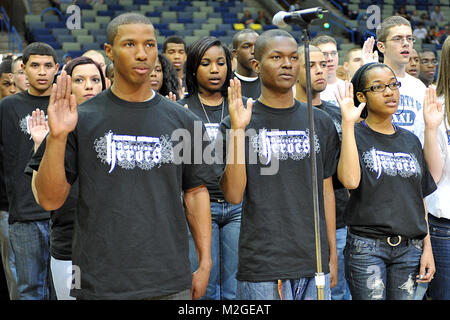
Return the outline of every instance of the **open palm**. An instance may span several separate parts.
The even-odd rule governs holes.
[[[437,98],[435,89],[431,87],[428,87],[426,93],[423,110],[424,114],[425,125],[429,128],[435,129],[439,127],[444,118],[444,110],[441,102]]]
[[[71,94],[71,77],[63,70],[61,74],[57,79],[57,83],[53,85],[50,98],[50,101],[48,109],[48,122],[51,134],[54,136],[67,135],[75,129],[78,119],[77,103],[74,95]]]
[[[365,107],[365,103],[361,103],[358,107],[355,107],[353,93],[353,86],[351,82],[346,81],[343,89],[338,86],[338,91],[335,95],[338,102],[341,110],[342,120],[344,122],[351,122],[355,123],[359,121],[363,108]]]
[[[231,123],[231,127],[234,129],[240,129],[245,130],[246,126],[250,123],[252,112],[253,103],[253,99],[249,98],[247,101],[247,105],[245,108],[242,100],[241,87],[240,81],[236,78],[230,80],[230,85],[228,88],[228,105]]]
[[[30,132],[30,134],[35,144],[36,148],[36,150],[45,138],[49,131],[48,123],[47,122],[45,118],[45,113],[44,111],[37,108],[36,110],[32,112],[32,116],[28,120],[28,125]]]

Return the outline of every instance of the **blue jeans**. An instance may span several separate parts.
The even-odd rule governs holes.
[[[0,211],[0,248],[3,267],[8,288],[9,296],[11,300],[17,300],[17,279],[15,263],[15,257],[12,248],[9,233],[9,224],[8,220],[9,214],[5,211]]]
[[[355,235],[349,232],[347,238],[346,246],[344,250],[345,264],[345,273],[348,285],[353,299],[358,300],[421,300],[426,290],[427,284],[418,284],[415,277],[419,274],[420,264],[420,259],[422,254],[423,240],[410,240],[400,243],[398,246],[392,247],[384,240],[368,238]]]
[[[50,263],[49,244],[49,220],[44,220],[40,221],[18,222],[11,224],[9,228],[11,242],[16,261],[17,281],[18,296],[20,300],[46,300],[50,299],[50,276],[49,267]]]
[[[336,229],[336,239],[338,259],[338,281],[335,287],[331,288],[331,300],[351,300],[351,296],[349,288],[345,278],[345,264],[343,251],[346,243],[347,231],[347,227],[345,227]]]
[[[429,227],[432,247],[436,269],[436,272],[433,279],[430,284],[430,288],[429,292],[432,299],[435,300],[450,300],[450,221],[446,219],[439,219],[429,214]]]
[[[318,300],[318,296],[316,284],[314,277],[301,278],[296,280],[283,280],[281,287],[281,298],[279,293],[278,282],[276,281],[262,282],[256,282],[238,281],[237,290],[237,299],[242,300],[281,300],[279,299],[288,300]],[[324,296],[324,300],[331,300],[330,283],[330,278],[328,273],[325,277]]]
[[[211,201],[212,231],[211,254],[213,263],[206,292],[202,299],[215,300],[231,300],[235,299],[237,283],[236,276],[238,261],[238,247],[241,219],[242,204],[235,205],[225,202],[220,203]],[[190,233],[189,236],[191,270],[194,272],[198,267],[198,260],[194,242]]]

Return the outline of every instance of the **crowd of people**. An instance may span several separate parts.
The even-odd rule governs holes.
[[[104,52],[111,63],[106,63],[102,54],[92,50],[59,66],[54,49],[44,43],[34,42],[25,47],[20,57],[7,58],[0,64],[1,254],[10,299],[119,299],[304,300],[308,299],[359,300],[395,300],[450,299],[448,235],[450,231],[450,208],[447,199],[450,189],[450,39],[444,41],[439,64],[434,52],[414,50],[415,35],[408,19],[397,15],[384,19],[377,31],[377,40],[368,37],[363,46],[349,50],[340,66],[338,45],[332,36],[320,34],[311,40],[308,69],[305,50],[288,31],[276,29],[258,33],[250,27],[236,33],[229,45],[214,37],[202,37],[187,47],[180,36],[167,37],[159,54],[155,31],[149,18],[136,13],[125,13],[110,20]],[[311,97],[315,137],[310,137],[308,118],[308,92]],[[316,199],[312,174],[317,180]],[[309,160],[315,154],[315,167]]]

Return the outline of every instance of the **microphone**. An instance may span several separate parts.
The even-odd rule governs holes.
[[[286,24],[295,23],[308,24],[313,20],[317,18],[321,18],[321,14],[328,12],[329,11],[319,7],[302,10],[291,12],[280,11],[274,15],[272,22],[275,25],[279,27],[285,27],[288,25]]]

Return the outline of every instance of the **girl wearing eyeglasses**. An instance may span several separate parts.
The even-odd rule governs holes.
[[[392,116],[398,109],[400,84],[391,68],[384,64],[374,62],[362,66],[355,74],[350,83],[346,83],[345,90],[340,90],[336,97],[340,105],[342,117],[342,142],[340,159],[338,165],[338,178],[349,191],[351,195],[344,213],[344,219],[349,228],[346,246],[344,252],[346,277],[353,300],[407,300],[422,299],[428,282],[432,279],[435,269],[428,228],[424,197],[432,193],[436,187],[427,167],[420,142],[414,134],[393,124]]]

